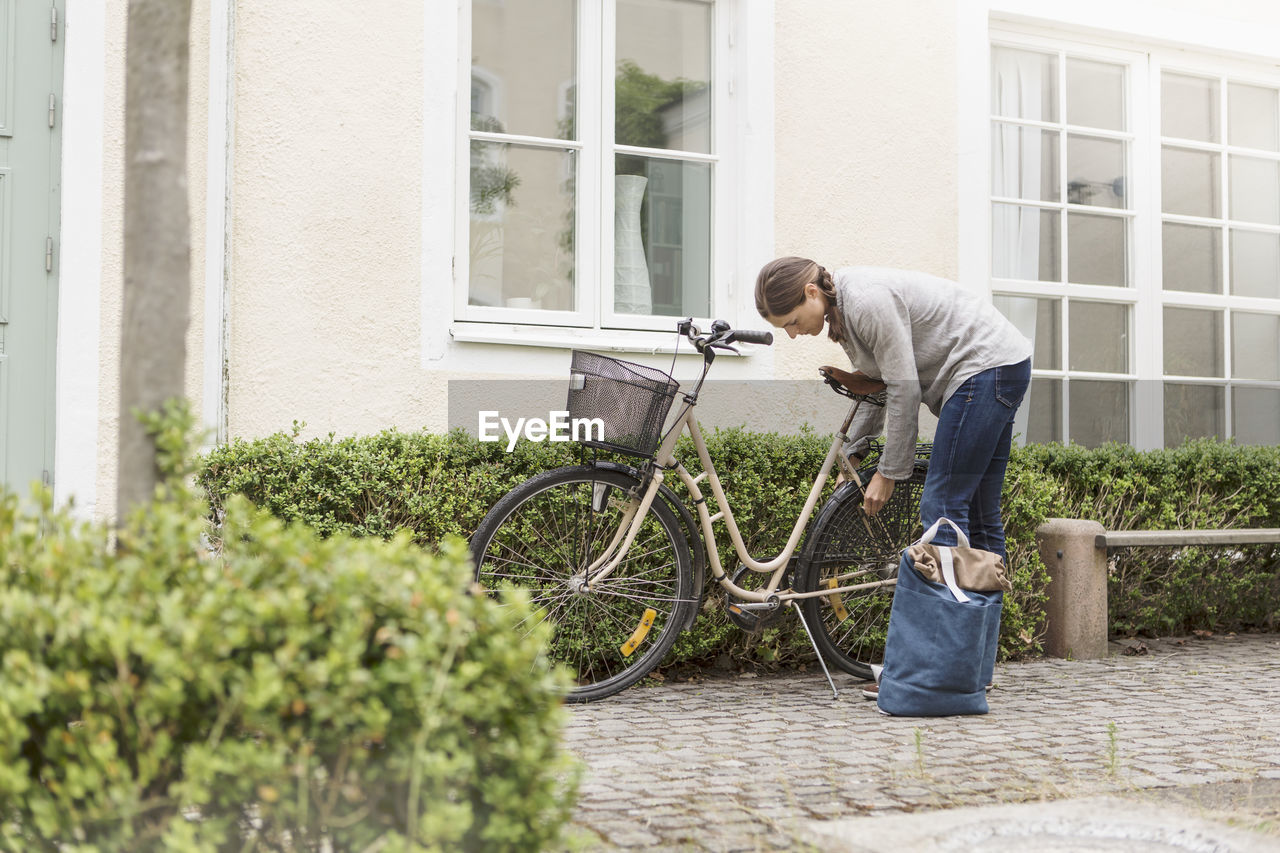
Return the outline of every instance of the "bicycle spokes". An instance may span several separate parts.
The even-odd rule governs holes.
[[[620,473],[568,468],[518,496],[513,493],[505,515],[477,531],[477,547],[484,532],[483,552],[478,555],[477,579],[486,586],[523,589],[537,609],[537,618],[552,624],[551,658],[569,665],[582,691],[622,689],[612,685],[642,676],[667,650],[694,599],[687,551],[676,521],[665,507],[651,508],[639,522],[631,545],[607,575],[593,578],[608,561],[600,557],[617,551],[623,530],[634,516],[639,503],[628,495],[637,482]]]

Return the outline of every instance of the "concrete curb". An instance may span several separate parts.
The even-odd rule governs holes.
[[[1112,797],[1102,797],[1057,802],[956,809],[915,814],[804,822],[796,828],[799,837],[830,853],[943,853],[947,851],[1061,851],[1124,851],[1128,853],[1168,853],[1190,851],[1197,853],[1274,853],[1280,842],[1216,822],[1188,816],[1185,811]]]

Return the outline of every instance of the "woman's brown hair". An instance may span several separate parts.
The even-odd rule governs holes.
[[[829,338],[838,343],[844,339],[843,327],[838,309],[834,284],[831,274],[822,266],[811,260],[795,256],[786,256],[774,260],[765,265],[758,275],[755,288],[756,309],[763,318],[780,317],[793,310],[804,301],[804,290],[806,283],[815,283],[827,301],[826,317]]]

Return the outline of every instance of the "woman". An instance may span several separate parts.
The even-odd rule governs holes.
[[[987,301],[967,292],[953,282],[920,272],[868,267],[848,267],[831,273],[809,259],[783,256],[761,269],[755,287],[756,306],[762,317],[791,336],[820,334],[825,326],[829,337],[842,345],[855,369],[887,383],[886,407],[863,406],[851,428],[848,452],[858,456],[866,441],[884,428],[886,449],[866,491],[864,510],[874,516],[890,498],[896,481],[910,478],[915,454],[919,406],[923,402],[938,418],[931,459],[921,500],[921,516],[926,529],[942,516],[953,520],[968,534],[971,545],[1005,556],[1005,539],[1000,510],[1001,491],[1011,445],[1014,415],[1029,386],[1031,343]],[[940,545],[955,545],[955,533],[944,525],[934,541]]]
[[[966,532],[971,546],[1006,556],[1000,501],[1011,444],[1014,416],[1030,382],[1031,343],[988,302],[965,291],[953,282],[918,272],[866,267],[843,268],[833,274],[804,257],[783,257],[766,264],[757,278],[755,297],[760,316],[792,336],[827,334],[844,348],[855,369],[887,383],[885,408],[863,406],[848,433],[853,456],[884,426],[885,450],[865,493],[864,510],[874,516],[892,496],[895,481],[909,478],[913,469],[920,402],[939,418],[919,511],[926,529],[945,516]],[[999,616],[972,639],[979,654],[938,682],[931,662],[947,649],[916,650],[911,641],[896,650],[892,616],[883,676],[893,696],[888,710],[878,682],[863,689],[863,696],[877,699],[881,713],[908,712],[911,716],[987,712],[984,690],[993,675]],[[934,539],[936,545],[956,545],[955,531],[943,524]],[[919,651],[929,663],[917,667],[907,662]],[[922,611],[902,624],[919,624],[930,618]]]

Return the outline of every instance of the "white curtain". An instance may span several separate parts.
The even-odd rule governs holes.
[[[993,195],[1017,198],[1039,198],[1042,179],[1042,160],[1041,132],[998,123],[993,137]],[[1000,205],[993,212],[993,273],[998,276],[1038,280],[1040,265],[1040,212],[1037,208]],[[1042,114],[1045,69],[1054,67],[1044,62],[1041,55],[1026,52],[996,49],[993,54],[995,114],[1039,118]]]
[[[995,277],[1038,280],[1040,265],[1040,210],[1036,208],[1001,204],[992,206],[992,272]],[[998,123],[993,136],[993,196],[1039,199],[1042,179],[1042,156],[1041,132]],[[1043,114],[1044,70],[1054,68],[1036,53],[993,49],[993,109],[996,115],[1039,118]],[[1002,309],[1011,322],[1031,341],[1034,349],[1037,306],[1035,298],[1011,298],[1002,300]],[[1015,417],[1014,429],[1018,443],[1025,443],[1029,416],[1029,394]]]

